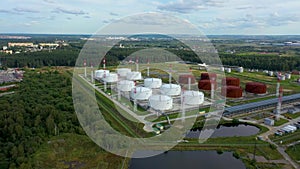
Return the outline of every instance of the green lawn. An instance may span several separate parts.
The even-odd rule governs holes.
[[[294,114],[286,113],[283,115],[287,118],[294,119],[299,117],[300,116],[300,112]]]
[[[72,164],[73,168],[76,168],[76,166],[80,166],[83,168],[89,169],[92,168],[110,169],[117,168],[121,168],[123,164],[124,158],[111,154],[107,152],[102,149],[88,138],[88,137],[84,135],[70,134],[63,134],[59,136],[51,137],[48,142],[45,142],[33,156],[33,160],[36,168],[50,169],[55,168],[69,168],[68,162],[78,162],[78,164]],[[126,160],[124,165],[128,165],[128,160]]]
[[[282,136],[270,136],[270,139],[277,144],[280,144],[281,140],[283,145],[284,143],[284,145],[292,143],[297,141],[300,140],[300,130],[297,130],[297,131],[293,133],[285,134]]]
[[[276,119],[274,125],[275,126],[280,126],[290,121],[288,121],[288,120],[281,118],[277,121]]]
[[[300,144],[296,144],[298,145],[292,146],[286,149],[286,153],[289,154],[290,157],[294,159],[294,161],[298,162],[299,164],[300,162]]]

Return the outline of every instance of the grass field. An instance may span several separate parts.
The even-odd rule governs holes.
[[[292,146],[286,149],[286,153],[289,154],[290,157],[294,159],[294,161],[298,162],[300,165],[300,144],[298,144],[293,146]]]
[[[69,134],[62,134],[64,135],[57,136],[50,138],[48,142],[44,143],[41,147],[33,156],[33,161],[35,162],[36,168],[50,169],[55,168],[70,168],[71,165],[73,169],[74,168],[82,168],[89,169],[93,168],[110,169],[114,169],[121,168],[124,162],[125,169],[128,164],[128,160],[124,160],[124,158],[111,154],[107,152],[100,148],[85,135]]]
[[[287,113],[283,114],[286,118],[295,119],[300,116],[300,112],[293,114]]]
[[[282,144],[285,145],[295,142],[300,140],[300,130],[297,130],[297,131],[293,133],[285,134],[282,136],[270,136],[270,139],[277,144],[281,144],[280,143],[282,140]]]
[[[282,118],[278,119],[280,120],[275,120],[274,125],[275,126],[280,126],[290,121],[287,120]]]

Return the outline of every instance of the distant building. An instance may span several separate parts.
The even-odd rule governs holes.
[[[11,54],[13,54],[13,51],[11,50],[1,50],[2,53]]]
[[[298,111],[294,108],[289,108],[288,111],[288,113],[293,114],[297,113]]]
[[[264,124],[271,126],[274,126],[274,120],[269,118],[265,118],[264,120]]]
[[[60,45],[57,43],[39,43],[39,46],[46,47],[46,46],[49,47],[57,47]]]
[[[244,68],[242,67],[238,67],[237,70],[239,73],[243,73],[244,72]]]
[[[269,71],[268,74],[270,76],[274,76],[274,72],[273,71]]]
[[[8,45],[8,47],[31,47],[35,44],[31,43],[13,43],[9,42]]]
[[[300,74],[299,71],[295,70],[293,70],[292,73],[294,75],[299,75]]]

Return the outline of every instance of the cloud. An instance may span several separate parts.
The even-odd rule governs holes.
[[[250,6],[239,6],[241,7],[237,7],[234,9],[241,10],[252,9],[254,7]]]
[[[39,24],[39,22],[37,21],[29,21],[31,22],[27,22],[22,25],[30,27],[28,26],[34,26]]]
[[[165,26],[176,25],[180,25],[184,23],[182,22],[188,22],[187,20],[179,19],[176,17],[171,16],[162,14],[160,13],[155,13],[149,12],[151,13],[146,13],[125,18],[121,20],[117,20],[117,22],[122,22],[131,25],[135,24],[138,25],[158,26]]]
[[[119,14],[112,12],[108,13],[112,16],[119,16]]]
[[[41,12],[36,10],[24,8],[13,8],[14,11],[18,13],[38,13]]]
[[[8,10],[4,9],[0,9],[0,13],[13,14],[22,15],[20,14],[31,13],[40,13],[40,11],[26,8],[15,8]]]
[[[0,13],[12,13],[12,11],[1,9],[0,8]]]
[[[245,6],[246,5],[242,6],[235,7],[235,9],[240,10],[254,9],[255,10],[260,9],[264,9],[267,7],[263,6],[253,6],[247,5]]]
[[[51,12],[56,13],[62,13],[74,15],[84,15],[88,14],[88,13],[82,10],[72,9],[57,8]]]
[[[189,13],[195,11],[207,9],[209,7],[222,7],[223,5],[223,1],[219,0],[181,0],[174,2],[170,2],[166,4],[160,4],[156,7],[160,10],[163,10],[168,11],[180,13]]]
[[[44,2],[52,4],[55,3],[53,0],[43,0]]]
[[[107,20],[103,20],[102,22],[105,24],[112,23],[117,21],[119,20],[114,19],[111,19]]]
[[[281,15],[277,12],[273,12],[273,13],[261,15],[246,14],[243,16],[231,18],[229,17],[218,17],[213,19],[209,21],[199,21],[199,27],[206,30],[240,30],[245,30],[249,29],[258,30],[262,30],[267,28],[271,28],[278,27],[295,23],[299,22],[300,18],[300,16],[295,14],[287,15]]]

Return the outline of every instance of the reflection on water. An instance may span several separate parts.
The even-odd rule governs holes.
[[[161,154],[157,156],[147,158],[137,159],[132,159],[129,169],[230,169],[244,169],[246,168],[242,161],[233,157],[232,152],[226,152],[219,154],[215,151],[169,151],[169,152]]]
[[[249,136],[257,134],[259,132],[259,128],[256,127],[251,125],[240,124],[238,125],[222,125],[217,127],[217,128],[212,135],[211,138],[224,137],[242,136]],[[196,131],[190,131],[186,136],[186,138],[199,138],[200,131],[198,130],[194,130]]]

